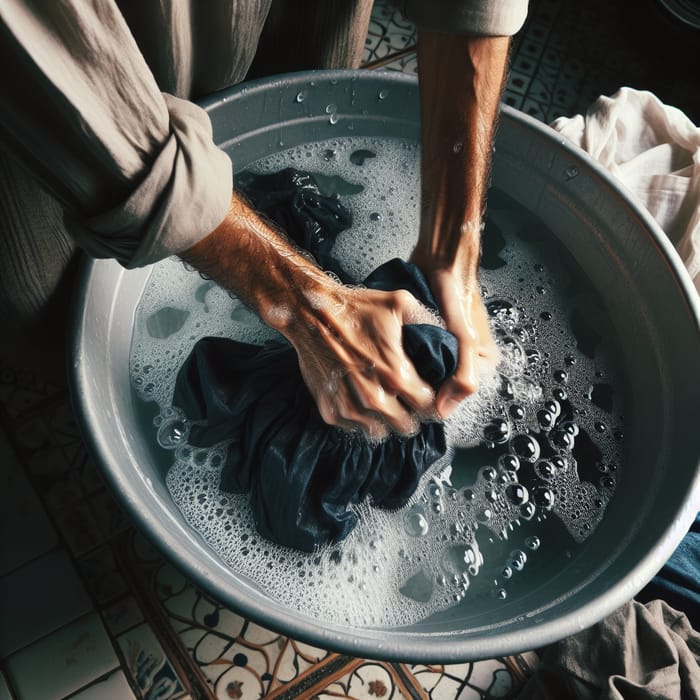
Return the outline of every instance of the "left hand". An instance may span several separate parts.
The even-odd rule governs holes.
[[[481,296],[477,280],[456,267],[431,270],[430,264],[411,258],[425,274],[437,302],[447,330],[455,335],[459,344],[458,366],[454,374],[443,383],[438,392],[436,400],[436,408],[440,416],[444,419],[448,418],[456,409],[460,402],[478,390],[478,377],[480,367],[484,361],[495,368],[499,359],[499,351],[491,333],[488,314]]]

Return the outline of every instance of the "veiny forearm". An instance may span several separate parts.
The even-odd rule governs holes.
[[[360,429],[371,438],[382,439],[391,429],[407,436],[416,430],[419,416],[434,414],[434,391],[420,376],[402,350],[402,325],[420,315],[420,304],[409,293],[401,290],[394,292],[346,287],[327,275],[295,248],[234,192],[227,217],[211,234],[181,255],[184,260],[238,295],[255,310],[266,323],[286,336],[297,352],[301,374],[317,404],[321,416],[327,423],[353,430]]]
[[[461,269],[471,278],[475,278],[480,246],[480,237],[485,198],[490,176],[495,128],[508,60],[510,37],[474,37],[421,31],[418,40],[418,60],[421,96],[422,142],[422,205],[419,242],[413,259],[429,262],[432,269]]]
[[[184,260],[237,295],[258,313],[267,324],[284,333],[292,323],[309,314],[316,314],[314,299],[319,296],[334,298],[338,285],[292,245],[267,221],[251,208],[241,196],[234,192],[227,216],[213,232],[181,255]]]

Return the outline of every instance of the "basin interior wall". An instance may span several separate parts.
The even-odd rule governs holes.
[[[598,529],[563,568],[543,575],[531,570],[528,591],[505,602],[488,597],[477,606],[465,604],[404,629],[349,629],[329,625],[278,605],[254,584],[223,564],[187,524],[171,500],[153,450],[152,436],[144,435],[140,408],[130,388],[128,366],[133,315],[151,268],[127,271],[112,261],[93,261],[86,267],[74,337],[73,397],[88,445],[119,497],[154,544],[219,599],[262,624],[324,647],[369,657],[442,662],[491,657],[537,647],[589,626],[633,596],[668,558],[698,510],[697,398],[700,378],[696,362],[700,354],[697,296],[675,252],[653,221],[585,155],[564,143],[553,131],[504,106],[497,136],[493,183],[539,219],[569,251],[604,301],[620,353],[626,390],[625,453],[618,488]],[[295,145],[349,135],[418,139],[418,88],[415,80],[402,75],[336,71],[299,74],[250,84],[206,101],[217,142],[231,155],[236,171],[264,156]],[[327,105],[335,105],[335,123],[328,118]]]

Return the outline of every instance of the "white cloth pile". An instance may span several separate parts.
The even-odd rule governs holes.
[[[592,104],[585,115],[556,119],[551,127],[582,148],[620,180],[647,209],[672,241],[692,278],[696,288],[700,291],[700,129],[679,109],[664,104],[652,93],[623,87],[611,97],[601,97]]]

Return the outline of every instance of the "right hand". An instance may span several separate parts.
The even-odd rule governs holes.
[[[404,325],[425,317],[425,310],[409,292],[402,290],[392,292],[348,287],[337,284],[314,302],[313,313],[303,312],[282,331],[296,349],[303,378],[325,422],[352,431],[361,430],[370,440],[382,440],[391,432],[406,436],[413,435],[418,431],[421,419],[436,418],[434,390],[418,375],[415,367],[403,351],[402,330]]]

